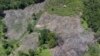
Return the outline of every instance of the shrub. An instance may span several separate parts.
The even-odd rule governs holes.
[[[30,56],[28,54],[20,51],[18,52],[18,56]]]
[[[29,55],[31,56],[35,56],[36,55],[34,50],[29,49],[31,50],[29,50]]]
[[[3,30],[4,32],[4,24],[0,18],[0,38],[3,37],[4,33]]]
[[[100,44],[96,43],[90,46],[89,47],[88,51],[85,53],[85,56],[100,56]]]
[[[83,11],[84,9],[83,14],[83,19],[87,21],[88,25],[88,27],[92,28],[93,31],[96,32],[100,31],[100,0],[85,0],[83,1],[84,3],[84,7]]]
[[[82,0],[48,0],[45,7],[46,7],[46,10],[50,13],[57,14],[63,16],[67,16],[79,14],[80,11],[81,13],[83,6]]]
[[[56,46],[57,42],[56,36],[55,33],[54,33],[47,29],[44,29],[40,31],[40,35],[39,40],[40,46],[46,44],[47,44],[49,48],[52,48]]]

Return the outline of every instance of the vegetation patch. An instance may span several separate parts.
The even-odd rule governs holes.
[[[27,31],[29,31],[29,33],[33,33],[31,32],[36,31],[35,27],[34,27],[38,21],[42,13],[42,11],[38,12],[40,13],[34,14],[33,12],[32,19],[31,17],[28,21],[28,24]]]
[[[5,29],[4,24],[2,21],[2,17],[0,17],[0,38],[2,38],[3,37],[5,33],[4,32],[4,27]]]
[[[75,14],[79,14],[80,11],[81,13],[83,6],[82,0],[62,0],[64,1],[60,0],[48,0],[46,6],[45,6],[47,11],[50,13],[56,14],[64,16],[74,15]]]
[[[27,53],[23,52],[19,52],[18,55],[21,56],[52,56],[50,52],[50,49],[55,47],[57,45],[57,41],[55,33],[50,31],[51,30],[45,29],[41,30],[40,31],[39,43],[39,47],[38,47],[34,50],[29,50]]]
[[[40,31],[39,44],[40,46],[48,48],[52,48],[56,46],[57,45],[57,41],[56,34],[47,29],[44,29]]]
[[[17,44],[15,40],[11,41],[8,41],[8,37],[6,36],[5,35],[6,31],[7,33],[7,29],[3,21],[2,20],[3,17],[0,17],[0,56],[6,56],[10,55],[13,51],[14,50],[16,50],[14,49],[18,47],[18,42]]]
[[[89,46],[89,48],[87,52],[86,52],[84,56],[100,56],[100,44],[96,43],[93,45]]]
[[[43,0],[0,0],[0,10],[4,10],[13,9],[23,9],[27,6],[31,4],[39,3],[45,1]]]
[[[91,29],[95,32],[100,32],[100,1],[98,0],[85,0],[83,1],[84,3],[83,16],[82,16],[85,21],[87,21],[88,25],[88,27],[93,28]]]
[[[52,56],[49,49],[38,48],[36,51],[36,55],[39,56]]]
[[[40,47],[35,50],[29,50],[27,53],[19,51],[18,56],[52,56],[49,49],[44,49]]]
[[[85,30],[88,30],[89,26],[88,28],[88,24],[86,20],[82,19],[81,20],[81,24]]]

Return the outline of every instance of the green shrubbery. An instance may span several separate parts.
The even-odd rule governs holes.
[[[50,49],[50,48],[54,48],[57,44],[57,41],[55,33],[50,31],[51,30],[45,29],[41,30],[40,31],[39,43],[39,47],[34,50],[29,50],[29,52],[27,53],[21,52],[20,51],[19,56],[51,56]]]
[[[22,9],[31,4],[38,3],[38,2],[42,2],[42,0],[0,0],[0,10],[15,9],[20,9],[18,8]]]
[[[100,0],[85,0],[83,1],[84,3],[83,15],[83,19],[87,21],[88,25],[88,27],[92,28],[94,32],[100,32]]]
[[[40,31],[40,35],[39,40],[40,46],[46,46],[50,48],[52,48],[56,46],[57,45],[57,41],[55,33],[54,33],[47,29],[44,29]]]
[[[5,33],[7,32],[7,29],[3,21],[2,20],[3,17],[0,17],[0,56],[6,56],[10,55],[13,50],[17,47],[19,46],[14,42],[6,40],[9,38],[6,36],[5,37]]]
[[[85,56],[100,56],[100,44],[96,43],[90,46],[89,47],[88,51],[85,53]]]
[[[81,24],[85,30],[88,30],[88,24],[86,20],[82,19],[81,20]]]
[[[35,56],[52,56],[50,52],[50,49],[45,49],[41,47],[39,48],[35,51]]]
[[[49,49],[46,49],[39,47],[35,50],[29,50],[27,53],[19,51],[18,54],[18,56],[52,56]]]
[[[0,10],[11,9],[15,9],[22,8],[22,9],[26,6],[31,5],[29,4],[34,4],[34,0],[0,0]]]

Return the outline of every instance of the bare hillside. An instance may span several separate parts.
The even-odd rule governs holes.
[[[35,49],[40,48],[40,49],[41,50],[43,49],[38,45],[40,44],[39,41],[40,34],[39,30],[40,31],[43,29],[47,29],[55,33],[56,35],[57,41],[57,45],[55,47],[51,48],[50,47],[50,52],[52,56],[83,56],[88,49],[88,45],[92,44],[94,39],[94,33],[92,31],[86,30],[88,31],[84,30],[84,29],[81,24],[81,15],[77,14],[77,13],[73,15],[69,16],[63,16],[65,15],[61,16],[56,14],[50,13],[49,12],[45,10],[46,1],[32,5],[29,6],[24,9],[19,9],[15,10],[11,9],[12,10],[6,10],[4,11],[5,15],[4,19],[3,20],[7,28],[7,32],[4,34],[8,37],[7,41],[16,40],[19,44],[19,46],[11,52],[12,53],[8,56],[18,56],[18,51],[28,52],[30,49],[35,50]],[[33,25],[31,24],[31,29],[29,32],[28,29],[30,23],[34,23]],[[38,17],[37,16],[38,12],[39,13],[42,12]],[[66,6],[65,4],[65,8],[64,9],[68,8]],[[43,48],[45,48],[44,45]],[[82,14],[81,11],[80,13]]]

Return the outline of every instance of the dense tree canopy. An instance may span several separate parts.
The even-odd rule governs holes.
[[[56,36],[55,33],[54,33],[47,29],[42,29],[44,30],[41,30],[39,39],[40,43],[39,41],[40,45],[46,45],[50,48],[52,48],[56,46],[57,42]]]
[[[45,0],[0,0],[0,10],[15,9],[19,9],[18,8],[22,9],[31,4],[38,3],[43,1]]]
[[[84,0],[84,7],[83,16],[84,20],[86,20],[90,28],[92,28],[94,32],[96,32],[100,31],[100,0]]]

